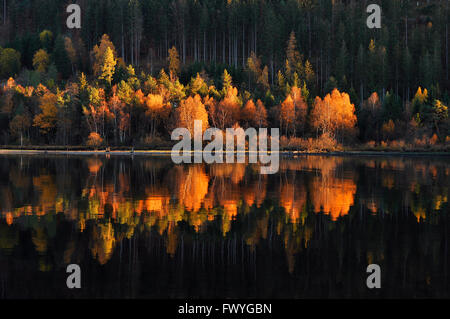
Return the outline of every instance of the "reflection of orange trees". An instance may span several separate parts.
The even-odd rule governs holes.
[[[203,165],[194,165],[188,167],[187,172],[181,167],[177,167],[178,171],[183,171],[176,175],[177,192],[179,203],[184,206],[187,210],[197,212],[200,208],[202,204],[204,199],[208,192],[209,177],[205,172]]]
[[[285,182],[281,184],[280,191],[280,206],[284,208],[290,219],[290,222],[294,223],[298,223],[305,204],[306,204],[306,190],[304,185]],[[303,217],[302,224],[304,221]]]
[[[313,172],[319,174],[313,177],[309,188],[311,190],[311,199],[315,212],[319,213],[322,209],[325,214],[330,215],[333,222],[339,217],[348,214],[350,208],[354,203],[354,197],[357,188],[353,178],[345,178],[334,177],[340,175],[338,169],[344,162],[344,158],[336,157],[306,157],[298,160],[288,160],[280,162],[280,171],[300,171]],[[281,186],[280,193],[280,204],[290,216],[292,221],[297,221],[300,217],[302,208],[306,202],[306,189],[300,184],[287,181]]]
[[[260,176],[258,181],[245,186],[242,190],[242,196],[245,203],[250,207],[254,204],[259,208],[263,202],[266,197],[267,181],[267,176]]]
[[[378,209],[378,207],[377,200],[375,198],[371,198],[369,199],[364,201],[368,210],[373,214],[377,213]]]
[[[354,197],[357,188],[355,182],[349,179],[343,179],[331,177],[327,178],[317,178],[313,180],[311,187],[315,191],[311,193],[311,198],[315,213],[319,213],[322,209],[325,214],[329,214],[333,221],[342,216],[347,215],[351,207],[354,203]]]
[[[394,187],[395,183],[395,176],[392,174],[387,173],[383,175],[382,181],[382,185],[390,190]]]
[[[232,220],[234,220],[237,215],[238,209],[238,205],[237,201],[233,200],[220,200],[220,204],[223,206],[222,223],[222,231],[224,236],[229,232],[231,228],[231,224]]]
[[[98,173],[101,167],[103,166],[103,162],[99,159],[95,157],[96,158],[91,158],[87,159],[87,163],[90,174],[94,175]]]
[[[231,179],[231,180],[233,184],[237,184],[241,182],[243,180],[247,166],[245,164],[241,163],[237,163],[235,164],[214,164],[210,166],[210,175],[213,177],[227,178]]]
[[[42,216],[46,214],[51,211],[62,211],[61,202],[61,198],[57,198],[57,188],[55,184],[52,176],[48,174],[43,174],[33,178],[33,187],[37,190],[40,195],[38,205],[34,204],[33,212],[37,215]]]
[[[425,220],[426,218],[426,212],[424,208],[420,206],[414,207],[413,205],[412,210],[417,220],[417,222],[420,222],[422,220],[420,219]]]
[[[316,172],[321,173],[322,176],[328,176],[344,163],[344,158],[340,157],[309,157],[300,157],[299,159],[289,160],[285,160],[280,162],[280,171],[299,171]]]
[[[445,195],[437,195],[434,199],[433,204],[435,210],[439,210],[442,209],[443,204],[448,202],[448,197]]]
[[[143,185],[136,187],[129,170],[120,168],[112,175],[105,174],[110,166],[106,160],[100,157],[89,159],[84,167],[82,193],[70,193],[71,187],[58,187],[61,180],[43,169],[30,176],[13,167],[9,174],[9,186],[0,186],[1,197],[0,212],[8,225],[13,224],[15,219],[24,215],[48,215],[62,211],[68,219],[78,224],[80,232],[87,232],[86,236],[91,236],[90,247],[92,255],[103,265],[109,260],[117,244],[124,238],[130,238],[136,233],[152,229],[164,237],[167,253],[174,256],[182,237],[178,224],[183,221],[194,231],[200,233],[206,232],[208,223],[217,223],[223,236],[228,237],[233,231],[233,220],[251,222],[243,235],[247,244],[253,249],[260,241],[278,236],[283,239],[290,271],[294,268],[295,255],[310,243],[314,229],[314,214],[308,214],[308,208],[317,213],[321,211],[330,216],[329,220],[335,221],[341,216],[348,214],[356,193],[356,179],[355,170],[346,170],[347,159],[338,157],[302,157],[298,159],[281,161],[281,172],[279,176],[260,176],[254,165],[238,164],[190,165],[169,167],[161,162],[139,161]],[[369,161],[361,160],[362,166],[371,173],[383,166],[377,178],[377,186],[384,188],[392,187],[397,191],[401,184],[409,187],[402,188],[405,202],[419,221],[436,210],[444,210],[447,206],[447,190],[438,184],[427,202],[422,199],[433,179],[443,179],[449,174],[445,166],[427,163],[416,166],[414,162],[397,163],[384,160],[370,159]],[[388,211],[391,207],[377,194],[361,190],[360,203],[374,213],[381,209]],[[44,230],[33,230],[33,243],[40,254],[45,253],[47,242],[46,234]],[[384,183],[388,177],[397,182],[406,170],[411,171],[402,183]],[[20,202],[14,187],[30,195],[25,202]],[[71,256],[73,248],[67,247],[67,259]],[[165,174],[162,178],[159,174],[163,169]],[[67,179],[68,186],[74,182]]]

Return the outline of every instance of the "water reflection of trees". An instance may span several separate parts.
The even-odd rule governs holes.
[[[20,233],[31,232],[31,247],[36,252],[40,272],[51,270],[56,260],[49,260],[48,255],[55,255],[56,241],[61,250],[60,263],[92,257],[101,265],[123,258],[123,251],[129,251],[129,263],[139,266],[138,257],[142,250],[150,252],[153,257],[162,247],[167,257],[186,263],[235,265],[241,263],[250,269],[263,249],[279,255],[288,274],[301,278],[309,276],[315,271],[302,269],[312,259],[336,259],[336,277],[348,264],[345,258],[355,259],[357,263],[382,262],[388,257],[397,261],[396,271],[408,276],[405,264],[413,253],[413,243],[420,249],[413,254],[431,255],[436,263],[442,262],[441,238],[432,234],[430,227],[442,227],[443,212],[448,210],[449,166],[444,161],[412,158],[388,158],[306,157],[282,160],[279,175],[261,176],[257,166],[242,164],[226,164],[177,166],[164,159],[122,158],[14,158],[2,158],[0,185],[1,203],[0,250],[9,254],[20,246]],[[430,225],[420,231],[420,240],[409,232],[402,232],[402,242],[388,246],[394,232],[389,232],[399,219],[406,221],[411,230],[415,225]],[[72,231],[63,235],[57,228],[62,222],[71,224]],[[425,273],[426,281],[430,282],[433,274]]]

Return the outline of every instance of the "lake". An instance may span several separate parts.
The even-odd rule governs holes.
[[[139,156],[104,156],[2,155],[0,159],[0,298],[346,298],[450,297],[449,244],[450,211],[449,207],[450,157],[402,156],[304,156],[281,159],[279,174],[261,175],[256,164],[174,165],[170,158]],[[68,289],[66,268],[70,263],[81,266],[82,289]],[[368,264],[378,264],[381,268],[381,289],[367,289]]]

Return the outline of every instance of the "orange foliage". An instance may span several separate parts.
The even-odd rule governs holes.
[[[341,93],[335,88],[332,93],[325,96],[323,100],[319,97],[316,97],[313,109],[312,109],[311,114],[312,124],[315,129],[323,133],[328,132],[333,134],[338,137],[346,135],[354,136],[356,132],[355,128],[357,121],[354,104],[351,104],[349,95],[346,93]]]
[[[316,190],[312,194],[312,200],[315,212],[318,213],[322,211],[326,214],[330,215],[333,221],[337,220],[339,217],[347,215],[351,207],[354,203],[354,196],[356,193],[356,185],[353,180],[335,178],[333,177],[325,177],[327,178],[315,179],[313,182],[312,189]]]
[[[33,125],[39,128],[42,133],[45,134],[49,133],[55,127],[56,123],[58,110],[56,105],[57,101],[57,96],[49,91],[46,91],[40,99],[40,105],[41,113],[34,117]]]
[[[193,97],[189,97],[181,102],[180,106],[176,109],[177,121],[177,127],[186,128],[190,131],[192,137],[194,137],[194,121],[198,120],[202,121],[202,134],[209,127],[208,114],[200,96],[198,94]]]
[[[305,126],[306,122],[306,118],[308,107],[302,96],[300,88],[293,86],[290,93],[281,105],[280,110],[280,126],[281,130],[285,129],[285,135],[291,134],[296,137],[297,129],[303,130]]]
[[[103,140],[99,134],[95,132],[91,132],[88,138],[87,145],[93,147],[99,147],[103,142]]]
[[[234,87],[230,87],[227,92],[225,97],[218,105],[215,109],[215,113],[213,116],[219,128],[223,129],[232,127],[235,123],[239,121],[240,117],[240,109],[241,105],[240,101],[238,97],[238,90]]]
[[[116,50],[114,45],[107,34],[104,34],[101,39],[99,44],[94,46],[93,51],[92,49],[91,55],[93,60],[93,64],[92,66],[94,75],[99,76],[102,70],[102,66],[105,54],[109,47],[112,51],[114,58],[118,57],[117,56]]]
[[[253,123],[254,123],[257,111],[256,110],[256,106],[252,99],[249,99],[242,110],[241,114],[241,118],[244,128],[253,127],[254,127]]]

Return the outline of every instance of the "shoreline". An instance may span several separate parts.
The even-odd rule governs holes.
[[[101,155],[105,156],[109,155],[116,156],[171,156],[171,150],[127,150],[114,150],[110,151],[104,150],[61,150],[41,149],[37,150],[29,149],[0,149],[0,155],[71,155],[90,156]],[[437,156],[450,157],[450,152],[428,151],[343,151],[321,152],[295,151],[287,151],[281,150],[279,152],[281,156],[289,157],[310,156]],[[196,153],[191,150],[192,155]],[[245,154],[250,153],[247,150]],[[224,154],[228,152],[223,151]],[[261,152],[255,152],[259,154]],[[234,153],[237,154],[236,150]]]

